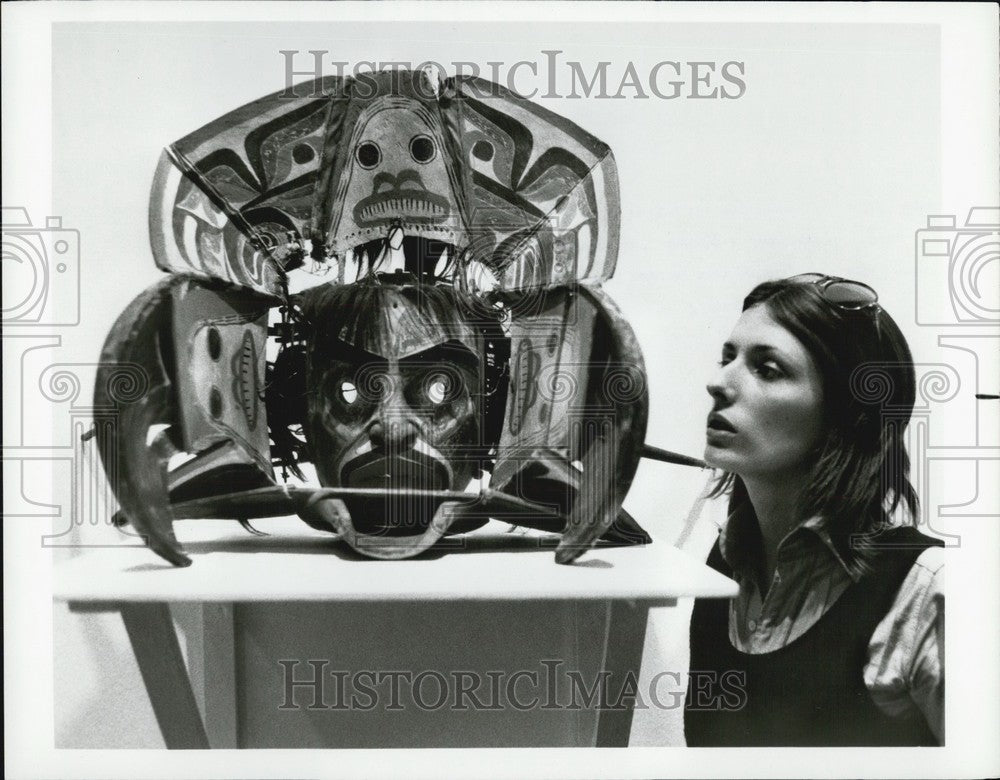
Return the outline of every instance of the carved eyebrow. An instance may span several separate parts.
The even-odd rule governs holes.
[[[480,363],[478,356],[462,343],[455,341],[449,341],[426,350],[400,359],[399,364],[405,367],[446,362],[462,364],[475,369]]]
[[[350,344],[338,340],[328,344],[325,350],[328,357],[344,362],[355,364],[359,366],[369,364],[388,365],[388,359]]]

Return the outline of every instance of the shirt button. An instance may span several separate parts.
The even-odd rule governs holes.
[[[748,629],[751,631],[755,631],[757,628],[757,623],[756,621],[752,619],[748,621]]]

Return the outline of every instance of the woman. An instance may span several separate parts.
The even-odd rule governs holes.
[[[741,588],[736,600],[696,600],[691,627],[691,669],[685,715],[688,745],[931,745],[943,743],[943,604],[940,543],[907,526],[889,525],[898,508],[915,521],[918,499],[910,482],[903,435],[915,401],[915,372],[907,342],[868,285],[814,273],[758,285],[744,301],[743,312],[723,350],[720,367],[708,389],[714,403],[707,424],[706,463],[723,471],[712,495],[729,494],[728,519],[708,559],[709,565],[736,580]]]

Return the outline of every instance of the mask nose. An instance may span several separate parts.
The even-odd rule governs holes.
[[[410,449],[413,445],[418,433],[416,426],[407,418],[399,415],[387,415],[383,414],[373,422],[369,430],[369,436],[374,447],[394,451]]]

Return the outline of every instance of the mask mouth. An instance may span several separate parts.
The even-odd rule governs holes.
[[[355,222],[361,226],[373,226],[393,224],[399,220],[420,224],[436,224],[447,220],[450,211],[447,199],[434,193],[423,190],[406,189],[406,190],[395,189],[388,192],[371,195],[358,202],[353,211]]]
[[[451,488],[450,469],[435,456],[413,450],[391,456],[380,450],[374,450],[352,459],[342,467],[340,484],[345,487],[381,490],[384,494],[368,497],[354,497],[345,499],[355,528],[359,533],[371,535],[410,535],[423,533],[433,520],[439,500],[417,494],[418,492],[447,490]]]
[[[399,454],[387,455],[383,450],[374,450],[358,456],[344,464],[341,470],[341,484],[346,487],[393,490],[446,490],[450,488],[449,470],[446,465],[432,455],[411,449]]]

